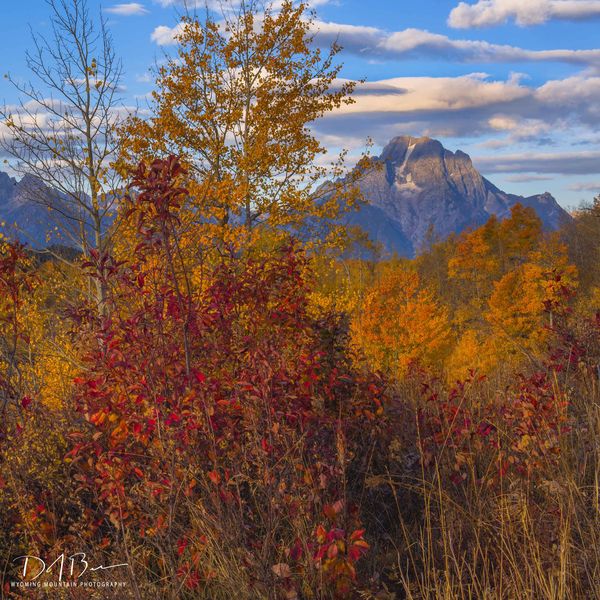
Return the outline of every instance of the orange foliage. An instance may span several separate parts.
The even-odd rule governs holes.
[[[403,374],[411,362],[416,361],[431,364],[441,356],[449,340],[449,327],[447,310],[440,304],[431,291],[421,288],[418,274],[404,265],[391,263],[367,293],[354,329],[354,339],[372,363],[379,368],[389,369],[398,374]]]
[[[328,171],[316,165],[316,158],[326,151],[307,124],[351,101],[352,83],[335,84],[340,68],[333,61],[340,49],[336,44],[327,53],[311,44],[311,17],[305,4],[284,0],[276,10],[272,6],[263,13],[261,3],[244,2],[238,11],[223,10],[221,20],[207,13],[204,20],[184,17],[177,38],[178,55],[159,68],[151,119],[131,118],[122,132],[121,164],[131,166],[141,159],[177,155],[189,168],[190,203],[196,216],[195,235],[204,230],[207,241],[212,238],[232,242],[242,235],[247,245],[253,236],[252,230],[268,229],[271,235],[281,227],[307,234],[309,217],[331,220],[340,210],[338,199],[315,201],[314,188]],[[333,180],[342,173],[334,169]]]
[[[494,284],[494,290],[489,300],[489,309],[485,316],[496,335],[507,340],[516,349],[526,353],[540,350],[554,322],[555,314],[563,314],[567,307],[567,303],[576,289],[576,269],[568,263],[565,247],[560,244],[549,242],[542,245],[540,250],[530,255],[531,262],[527,262],[518,266]]]
[[[487,293],[492,281],[498,274],[500,265],[499,257],[492,251],[497,231],[496,221],[493,217],[486,226],[464,235],[458,242],[455,253],[448,263],[448,272],[450,277],[458,280],[469,289],[469,295],[478,301]]]

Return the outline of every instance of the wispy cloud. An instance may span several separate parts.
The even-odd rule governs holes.
[[[568,175],[583,175],[600,174],[600,151],[591,151],[587,152],[526,153],[520,154],[486,156],[473,158],[474,164],[485,173],[542,173]]]
[[[541,181],[553,181],[554,177],[547,175],[540,175],[530,174],[524,173],[526,174],[519,174],[506,176],[504,180],[514,183],[525,183]]]
[[[207,7],[211,10],[226,11],[232,9],[240,5],[241,0],[155,0],[163,7],[170,7],[177,6],[191,10],[200,8],[202,9]],[[315,7],[327,4],[335,4],[338,0],[305,0],[305,4],[309,7]],[[281,6],[281,0],[272,0],[272,8],[276,9]]]
[[[125,3],[117,4],[107,8],[103,10],[108,13],[123,16],[130,16],[143,15],[149,12],[142,3],[132,2],[130,3]]]
[[[334,41],[340,43],[345,51],[365,57],[380,59],[406,60],[423,58],[466,63],[560,62],[600,69],[600,49],[588,49],[584,50],[564,49],[532,50],[504,44],[495,44],[482,40],[455,39],[425,30],[413,28],[392,32],[365,25],[355,25],[317,20],[312,24],[316,43],[320,45],[329,45]],[[162,25],[155,28],[150,39],[159,45],[171,45],[176,43],[176,36],[181,30],[181,24],[171,27]]]
[[[600,193],[600,179],[599,181],[591,182],[579,183],[575,183],[569,186],[569,189],[573,191],[585,191],[596,192]]]
[[[502,24],[512,19],[520,26],[538,25],[554,19],[573,20],[580,20],[600,17],[600,0],[479,0],[474,3],[460,2],[451,12],[448,19],[448,23],[451,27],[460,28],[487,27]]]
[[[154,0],[161,6],[167,8],[176,6],[191,10],[194,9],[207,7],[210,9],[215,9],[219,7],[219,0]],[[235,5],[238,1],[230,0],[229,4]]]
[[[339,23],[317,21],[314,25],[317,43],[328,44],[335,40],[339,42],[347,52],[379,58],[403,59],[432,58],[439,60],[469,63],[559,62],[600,67],[600,49],[584,50],[561,49],[531,50],[509,45],[495,44],[480,40],[453,39],[447,36],[420,29],[411,28],[395,32],[388,32],[374,27],[350,25]]]

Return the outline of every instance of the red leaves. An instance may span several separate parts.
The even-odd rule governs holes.
[[[189,543],[188,539],[187,538],[183,538],[178,541],[177,546],[177,552],[180,557],[185,551]]]
[[[477,431],[478,435],[482,437],[486,437],[492,434],[495,430],[495,429],[494,425],[485,422],[481,422],[479,426]]]
[[[220,482],[221,478],[218,472],[213,470],[207,473],[207,475],[210,480],[214,485],[218,485]]]
[[[6,309],[9,304],[15,307],[19,307],[23,298],[24,293],[32,290],[34,281],[32,275],[29,271],[29,261],[24,246],[18,242],[7,242],[0,239],[0,316],[4,311],[1,309]]]
[[[118,261],[111,255],[107,252],[101,252],[93,248],[89,250],[89,259],[81,264],[82,268],[87,271],[89,276],[105,283],[119,275],[123,266],[125,265],[125,261]]]
[[[356,578],[356,570],[355,565],[369,549],[369,545],[364,539],[365,529],[354,530],[348,537],[344,530],[339,528],[326,529],[320,524],[315,530],[314,536],[317,543],[313,556],[314,561],[320,566],[328,581],[332,583],[338,597],[344,597],[349,593]]]
[[[369,548],[369,544],[364,540],[365,529],[360,529],[353,532],[350,537],[350,542],[348,551],[348,555],[350,559],[353,563],[357,562],[362,556],[368,552]]]
[[[106,409],[102,409],[92,414],[89,418],[89,421],[97,427],[103,425],[106,420],[108,415],[108,411]]]
[[[199,571],[197,569],[193,569],[190,564],[186,562],[177,570],[177,576],[179,580],[183,582],[186,588],[192,590],[196,589],[199,585],[201,580]]]
[[[194,379],[195,377],[196,382],[201,384],[205,382],[206,380],[206,376],[202,373],[199,371],[195,370],[194,372],[193,370]]]
[[[521,377],[518,383],[490,402],[480,397],[473,385],[474,379],[459,383],[445,394],[431,391],[429,385],[423,389],[429,396],[428,403],[420,412],[421,423],[428,434],[424,437],[421,449],[425,467],[435,462],[440,466],[440,460],[447,460],[450,480],[456,485],[464,484],[473,472],[487,473],[485,483],[495,484],[512,472],[518,477],[533,478],[548,476],[548,468],[555,464],[560,452],[561,436],[569,430],[566,425],[568,404],[556,395],[546,373],[535,373],[528,377]]]
[[[163,244],[167,242],[166,238],[169,228],[173,225],[179,223],[178,213],[188,194],[187,190],[177,183],[185,176],[186,172],[179,161],[174,155],[165,160],[155,160],[149,166],[142,161],[134,173],[129,189],[137,188],[139,192],[129,199],[132,205],[128,214],[136,214],[138,222],[138,232],[146,243]]]
[[[181,422],[181,416],[175,412],[171,412],[167,417],[165,420],[165,425],[169,426],[173,426]]]
[[[118,528],[141,530],[143,536],[170,537],[171,558],[190,590],[211,578],[193,559],[200,537],[198,513],[192,507],[203,506],[208,521],[239,535],[245,548],[261,550],[265,537],[264,523],[274,523],[273,539],[296,539],[285,559],[299,568],[279,569],[286,586],[308,565],[313,572],[316,560],[327,574],[319,584],[324,595],[353,585],[356,563],[367,547],[360,533],[347,536],[346,531],[358,531],[358,518],[336,498],[341,485],[340,462],[347,464],[360,449],[357,444],[369,419],[369,432],[379,426],[375,419],[383,413],[386,384],[379,378],[356,370],[340,316],[316,319],[308,311],[307,258],[294,245],[261,260],[230,256],[206,274],[201,288],[184,287],[186,263],[173,262],[179,205],[186,200],[186,192],[176,181],[184,174],[173,160],[138,168],[134,184],[141,192],[130,200],[139,225],[140,243],[130,263],[120,264],[99,258],[108,277],[108,318],[87,318],[82,339],[85,373],[74,381],[75,402],[84,422],[69,456],[75,479],[97,504],[93,509]],[[309,523],[309,532],[325,516],[329,525],[316,527],[310,540],[296,523]],[[175,507],[173,520],[165,521],[164,506]]]

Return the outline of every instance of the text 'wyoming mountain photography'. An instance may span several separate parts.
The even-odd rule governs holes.
[[[0,600],[600,600],[600,0],[140,0],[2,0],[0,52]]]

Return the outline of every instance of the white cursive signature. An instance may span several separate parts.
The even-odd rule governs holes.
[[[59,568],[58,575],[58,581],[62,583],[65,572],[65,562],[68,561],[67,570],[70,577],[77,579],[84,575],[87,571],[94,572],[94,571],[105,570],[128,566],[128,563],[123,563],[105,566],[102,565],[91,567],[86,559],[86,553],[80,552],[68,556],[64,553],[57,557],[53,562],[48,565],[41,557],[30,555],[25,555],[17,557],[13,562],[23,560],[23,569],[22,576],[26,577],[30,566],[32,565],[32,561],[36,561],[39,571],[29,581],[34,581],[40,577],[43,573],[52,573],[55,567]]]

